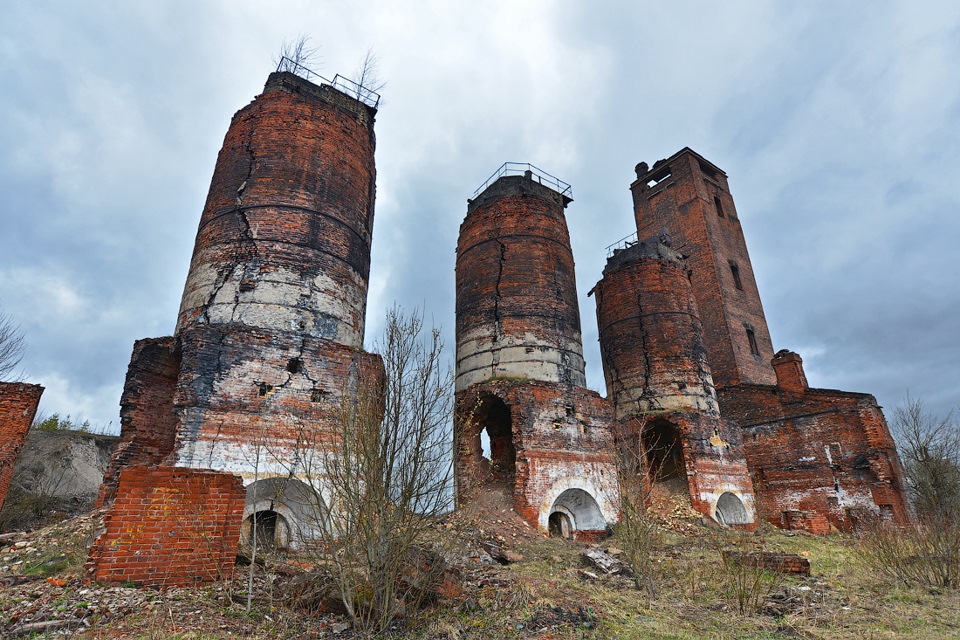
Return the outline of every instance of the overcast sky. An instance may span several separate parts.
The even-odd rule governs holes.
[[[454,341],[454,251],[468,196],[504,161],[531,162],[572,184],[574,201],[566,210],[576,263],[589,387],[603,391],[593,299],[585,296],[601,275],[607,245],[635,230],[628,187],[638,161],[654,162],[688,145],[728,172],[775,346],[800,352],[811,386],[873,393],[889,412],[908,391],[939,413],[960,403],[960,4],[952,2],[462,2],[132,2],[112,2],[12,2],[4,5],[0,45],[0,305],[22,325],[30,345],[23,363],[28,380],[46,386],[41,409],[118,427],[119,398],[134,339],[172,334],[200,214],[216,158],[232,114],[259,94],[282,42],[304,32],[320,47],[318,72],[351,75],[370,46],[378,53],[385,87],[376,125],[378,182],[367,340],[376,336],[388,305],[422,306]]]

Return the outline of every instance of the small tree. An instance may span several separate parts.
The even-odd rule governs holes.
[[[902,583],[951,588],[960,588],[960,426],[953,411],[941,419],[926,411],[921,400],[908,397],[893,412],[893,426],[904,465],[909,492],[918,522],[900,526],[880,521],[862,534],[862,550],[867,560],[878,572]]]
[[[15,380],[19,377],[15,373],[22,359],[26,346],[24,334],[19,325],[6,313],[0,310],[0,382]]]
[[[309,46],[311,36],[301,33],[295,40],[283,42],[278,56],[274,57],[273,62],[277,67],[277,71],[283,71],[293,73],[297,75],[312,74],[316,71],[312,68],[318,64],[317,60],[319,48]]]
[[[301,423],[297,459],[298,475],[314,487],[322,487],[324,495],[316,494],[315,512],[321,516],[315,528],[321,539],[321,557],[329,568],[348,615],[358,632],[381,634],[405,607],[415,607],[424,594],[420,588],[431,576],[421,572],[410,584],[411,561],[430,537],[432,518],[449,510],[452,502],[451,469],[452,372],[441,360],[443,345],[438,329],[425,332],[421,313],[406,316],[396,308],[389,312],[382,340],[374,346],[383,363],[383,373],[365,372],[358,366],[343,394],[337,414],[335,432]]]
[[[623,427],[616,433],[615,459],[620,496],[620,521],[614,530],[619,543],[623,548],[625,560],[631,567],[636,587],[651,596],[655,595],[652,554],[656,538],[656,526],[648,513],[653,483],[658,469],[651,469],[644,440],[642,435],[647,422],[642,418],[639,423]]]
[[[926,411],[921,400],[912,398],[908,394],[903,403],[894,409],[894,430],[904,464],[912,502],[918,516],[924,521],[932,519],[960,528],[960,422],[952,411],[941,419]]]

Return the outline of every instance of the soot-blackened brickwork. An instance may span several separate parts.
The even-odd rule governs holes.
[[[653,475],[661,479],[677,478],[685,482],[693,507],[702,513],[728,524],[751,528],[756,526],[753,491],[739,431],[720,416],[696,302],[682,255],[668,245],[671,241],[665,233],[615,250],[592,294],[596,301],[601,353],[608,393],[618,419],[637,446],[643,446]],[[666,454],[672,451],[677,460],[671,461]],[[725,508],[729,502],[735,509]]]
[[[101,505],[117,496],[117,481],[131,465],[167,465],[234,473],[247,485],[277,477],[318,482],[319,457],[338,442],[337,418],[343,396],[383,380],[380,357],[362,352],[375,198],[374,108],[331,87],[316,85],[290,73],[274,73],[269,76],[263,93],[234,116],[219,155],[199,227],[174,336],[140,341],[135,345],[121,402],[121,442],[101,490]],[[304,497],[309,489],[272,497],[272,512],[305,518],[311,522],[287,522],[293,532],[313,531],[320,517],[302,504],[284,504]],[[235,526],[240,533],[243,500]],[[290,538],[290,547],[307,542]]]
[[[113,506],[104,519],[104,531],[92,545],[87,565],[87,576],[89,580],[165,587],[186,586],[228,578],[232,572],[237,553],[245,492],[241,478],[229,474],[171,467],[127,466],[121,471]]]
[[[26,439],[27,433],[35,417],[40,398],[44,388],[38,385],[15,382],[0,382],[0,507],[2,507],[12,478],[14,466]]]
[[[543,185],[531,174],[501,176],[471,202],[459,232],[456,273],[456,343],[455,470],[458,503],[462,504],[489,485],[502,485],[513,495],[514,509],[541,530],[554,529],[576,538],[598,538],[617,519],[618,501],[613,456],[612,407],[596,393],[586,390],[573,258],[564,213],[570,196]],[[489,459],[482,452],[482,438],[489,438]]]

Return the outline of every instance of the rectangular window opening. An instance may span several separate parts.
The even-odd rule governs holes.
[[[760,354],[754,331],[753,328],[746,328],[746,332],[749,344],[751,354],[759,356]]]
[[[739,290],[743,290],[743,285],[740,276],[739,268],[737,264],[733,262],[729,263],[730,268],[734,281],[735,287]]]
[[[716,211],[719,217],[723,218],[725,216],[721,201],[718,195],[714,195],[714,202]]]

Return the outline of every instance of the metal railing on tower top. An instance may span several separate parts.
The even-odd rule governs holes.
[[[506,162],[472,193],[474,198],[490,185],[502,176],[511,175],[525,175],[545,186],[554,190],[567,197],[572,199],[572,189],[570,184],[565,182],[529,163]]]
[[[336,74],[332,80],[326,78],[299,63],[286,57],[282,57],[279,61],[276,72],[289,72],[299,76],[311,82],[328,85],[362,102],[367,105],[376,109],[379,103],[380,95],[348,78]]]
[[[624,249],[634,246],[638,243],[638,233],[636,232],[626,236],[606,247],[607,258],[611,258],[617,250]]]

